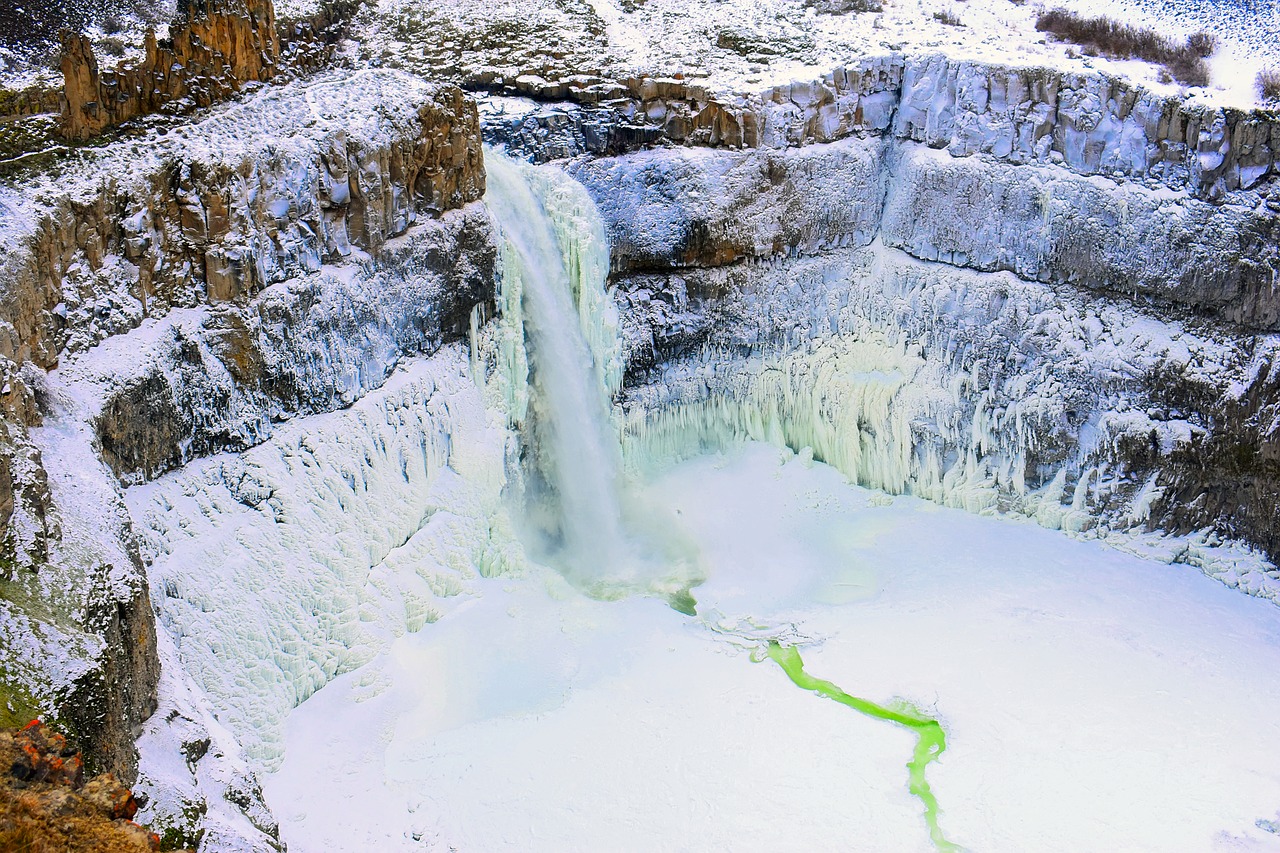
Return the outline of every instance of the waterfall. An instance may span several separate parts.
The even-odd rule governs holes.
[[[585,190],[558,170],[528,168],[488,149],[486,156],[488,179],[487,204],[501,231],[503,274],[501,300],[507,332],[500,334],[498,364],[511,417],[518,422],[525,419],[526,406],[533,406],[530,447],[551,490],[562,549],[561,562],[573,579],[588,582],[622,574],[634,548],[624,531],[620,487],[621,453],[617,435],[609,420],[610,397],[621,375],[615,311],[604,288],[608,256],[603,227]],[[532,388],[521,388],[530,372]]]

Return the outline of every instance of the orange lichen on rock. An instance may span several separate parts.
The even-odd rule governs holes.
[[[20,730],[0,731],[0,850],[36,853],[148,853],[159,849],[159,838],[131,820],[139,807],[131,792],[108,773],[84,782],[81,755],[68,745],[66,738],[35,720]]]

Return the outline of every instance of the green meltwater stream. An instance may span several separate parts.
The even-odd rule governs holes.
[[[777,641],[770,641],[765,651],[769,659],[778,664],[794,684],[851,708],[867,716],[892,722],[912,730],[918,736],[912,759],[907,763],[909,791],[923,802],[925,819],[934,845],[946,853],[957,853],[964,849],[945,838],[939,824],[939,805],[927,781],[925,773],[927,765],[937,760],[946,749],[946,735],[940,723],[907,706],[895,710],[848,694],[832,682],[816,678],[805,671],[803,661],[797,647],[780,645]]]

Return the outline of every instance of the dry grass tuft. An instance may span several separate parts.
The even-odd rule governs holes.
[[[1191,34],[1187,39],[1187,48],[1202,58],[1206,58],[1212,55],[1215,51],[1217,47],[1217,37],[1212,34],[1204,32],[1199,32]]]
[[[1257,79],[1257,87],[1262,99],[1269,101],[1280,101],[1280,68],[1269,68],[1259,72]]]
[[[1211,53],[1216,42],[1210,34],[1198,33],[1180,46],[1151,29],[1135,27],[1103,16],[1091,18],[1062,9],[1052,9],[1041,14],[1036,21],[1037,29],[1081,46],[1086,54],[1097,53],[1111,58],[1139,59],[1162,65],[1174,79],[1186,85],[1203,86],[1209,82],[1209,71],[1202,52],[1207,49]]]

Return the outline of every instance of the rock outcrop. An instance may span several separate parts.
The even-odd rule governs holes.
[[[35,720],[19,731],[0,731],[0,767],[5,768],[0,778],[0,849],[36,853],[146,853],[160,849],[160,839],[132,821],[139,807],[130,791],[108,773],[85,781],[81,756],[59,735]]]
[[[749,431],[780,400],[818,394],[813,405],[822,412],[864,392],[757,386],[760,355],[848,338],[884,337],[883,371],[894,376],[906,341],[920,348],[910,387],[931,387],[938,398],[925,404],[914,389],[889,406],[915,413],[869,431],[902,451],[889,479],[850,462],[845,473],[871,486],[921,493],[965,506],[995,500],[1062,525],[1062,510],[1038,503],[1059,474],[1073,524],[1195,532],[1248,541],[1278,559],[1280,520],[1271,497],[1280,491],[1272,449],[1279,445],[1271,355],[1280,317],[1273,284],[1280,275],[1280,185],[1271,177],[1213,200],[1162,184],[1171,173],[1138,177],[1084,175],[1064,162],[1025,162],[988,153],[962,155],[885,133],[848,136],[835,142],[738,150],[679,147],[576,160],[567,167],[589,188],[607,223],[613,248],[613,280],[628,328],[629,397],[634,410],[677,419],[678,430]],[[781,370],[817,380],[833,367],[798,362]],[[814,445],[815,453],[839,464],[840,448]],[[1094,322],[1120,305],[1141,323],[1116,315]],[[796,433],[797,449],[818,439]],[[981,499],[966,489],[985,482]],[[1131,341],[1115,352],[1110,340]]]
[[[63,134],[70,139],[85,140],[113,126],[179,103],[185,108],[204,107],[227,99],[247,84],[265,82],[275,74],[281,50],[272,0],[181,0],[178,18],[170,28],[170,37],[162,42],[148,29],[145,46],[146,56],[139,64],[120,62],[113,71],[100,71],[90,39],[72,31],[64,35],[61,65],[64,81]]]
[[[0,296],[0,354],[50,368],[62,350],[76,352],[176,307],[245,300],[268,285],[358,251],[374,251],[422,217],[460,207],[483,194],[484,179],[476,109],[456,88],[436,87],[390,72],[364,71],[347,78],[320,79],[272,89],[180,132],[149,138],[145,152],[136,141],[120,142],[94,153],[79,177],[51,194],[36,184],[8,199],[17,228],[0,235],[7,256],[0,263],[4,289]]]
[[[466,332],[471,307],[492,298],[494,249],[487,218],[473,203],[484,191],[477,111],[458,89],[432,86],[395,72],[364,71],[272,87],[184,129],[87,151],[78,168],[55,185],[38,179],[0,190],[7,211],[0,264],[0,312],[6,411],[0,457],[0,509],[6,513],[6,587],[0,599],[0,691],[10,706],[53,716],[84,744],[86,762],[131,782],[136,769],[135,738],[155,707],[159,663],[150,594],[119,482],[149,478],[199,455],[261,443],[281,419],[345,406],[384,382],[403,356],[432,351]],[[324,271],[326,263],[348,261],[344,271]]]
[[[1077,73],[1045,68],[1018,68],[933,56],[891,54],[837,67],[823,77],[750,92],[722,93],[696,81],[679,78],[628,78],[618,81],[582,75],[551,82],[531,75],[475,82],[475,88],[575,104],[569,138],[591,153],[618,153],[661,139],[687,145],[738,148],[787,148],[870,135],[915,141],[961,158],[979,154],[1011,163],[1059,165],[1079,174],[1118,176],[1190,192],[1199,197],[1218,199],[1236,189],[1250,189],[1280,173],[1280,118],[1272,110],[1244,111],[1189,104],[1177,96],[1157,95],[1129,82],[1099,73]],[[538,133],[523,114],[507,126],[495,121],[495,131],[519,147],[542,148],[537,140],[523,141],[524,132]]]

